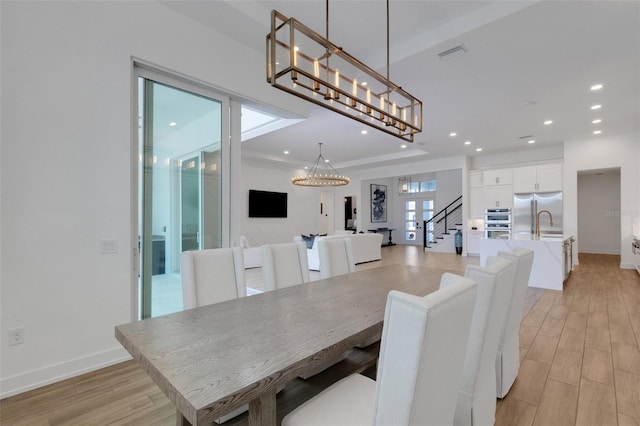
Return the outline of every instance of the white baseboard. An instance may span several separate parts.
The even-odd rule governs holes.
[[[620,263],[620,269],[636,269],[635,265],[632,263]]]
[[[579,253],[582,254],[582,253],[591,254],[598,254],[615,255],[619,255],[621,254],[619,250],[584,250],[581,248]]]
[[[0,379],[0,399],[2,399],[70,378],[106,367],[131,359],[131,357],[124,348],[119,347],[61,363],[48,366],[16,375]]]

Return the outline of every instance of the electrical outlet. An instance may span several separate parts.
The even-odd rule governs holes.
[[[101,240],[100,243],[100,250],[101,254],[112,254],[117,253],[118,249],[117,244],[117,240]]]
[[[24,330],[25,329],[21,327],[19,328],[9,329],[8,332],[9,345],[11,346],[16,345],[23,344],[25,341]]]

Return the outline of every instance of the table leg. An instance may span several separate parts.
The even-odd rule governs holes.
[[[261,394],[260,397],[255,399],[249,403],[249,426],[276,426],[276,392],[273,390]]]
[[[176,410],[176,426],[191,426],[191,424],[182,414],[179,410]]]

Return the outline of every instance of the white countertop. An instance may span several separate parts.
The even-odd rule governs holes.
[[[564,249],[565,241],[569,240],[572,236],[571,234],[549,234],[539,237],[529,234],[514,234],[509,238],[496,238],[490,239],[484,238],[480,240],[480,265],[485,264],[488,256],[494,256],[501,251],[510,251],[517,247],[529,249],[534,251],[534,257],[531,274],[529,280],[529,286],[563,291],[564,267],[565,256]]]
[[[572,234],[552,234],[542,235],[539,237],[533,234],[514,234],[507,238],[502,238],[500,239],[527,241],[555,241],[562,242],[566,241],[571,238],[572,238]]]

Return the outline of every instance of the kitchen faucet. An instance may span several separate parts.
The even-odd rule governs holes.
[[[547,213],[549,217],[549,224],[552,228],[553,226],[553,220],[551,212],[548,210],[541,210],[537,213],[536,218],[536,235],[539,239],[540,235],[540,217],[541,213]]]

